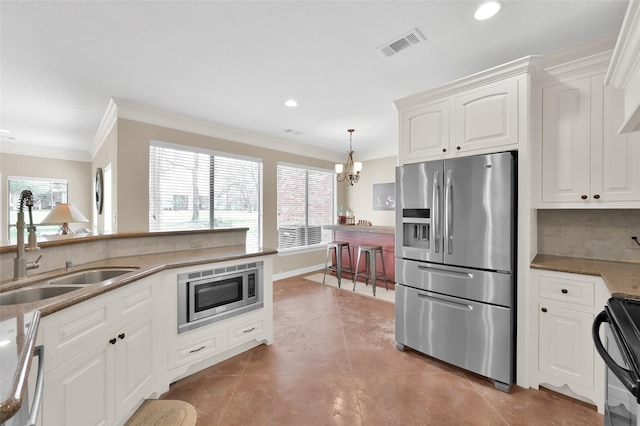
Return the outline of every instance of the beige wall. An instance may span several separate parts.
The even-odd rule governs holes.
[[[110,131],[97,152],[94,157],[91,165],[92,177],[95,179],[97,168],[102,168],[104,170],[107,165],[111,164],[113,196],[111,199],[113,206],[113,212],[117,211],[117,191],[118,169],[117,155],[118,149],[118,124],[117,122]],[[105,221],[112,221],[113,227],[112,226],[113,233],[118,233],[117,222],[114,218],[108,218],[103,214],[98,214],[95,205],[95,200],[92,196],[92,205],[94,232],[100,235],[104,233],[105,225]],[[92,181],[92,192],[93,190],[93,179]]]
[[[203,148],[211,150],[260,158],[263,162],[263,246],[270,248],[277,248],[277,219],[276,180],[277,162],[281,161],[329,169],[333,169],[333,163],[320,159],[316,159],[216,138],[124,119],[118,119],[117,174],[116,192],[117,200],[113,205],[117,216],[117,232],[148,231],[149,143],[153,140]],[[307,252],[278,256],[274,260],[274,274],[282,273],[324,263],[325,250],[313,250]],[[338,188],[338,199],[344,198],[344,188]]]
[[[61,179],[66,179],[68,183],[68,201],[76,206],[87,218],[91,216],[92,206],[92,186],[91,163],[82,161],[66,160],[2,153],[0,157],[1,188],[0,193],[0,245],[8,245],[7,226],[8,205],[6,205],[8,198],[8,185],[7,180],[9,176],[31,177]]]
[[[2,154],[1,170],[3,182],[1,203],[7,199],[6,188],[6,176],[11,175],[64,178],[69,180],[69,199],[87,216],[93,215],[94,228],[98,234],[103,234],[105,217],[95,215],[93,186],[96,169],[111,164],[113,193],[114,232],[139,232],[148,230],[148,159],[149,141],[154,140],[261,158],[263,162],[263,246],[271,248],[277,248],[277,225],[276,172],[277,162],[281,161],[329,169],[333,169],[333,162],[296,155],[281,151],[273,150],[124,119],[118,119],[101,146],[91,163]],[[396,156],[381,159],[364,162],[362,178],[353,188],[338,182],[337,205],[350,206],[356,212],[356,219],[367,219],[375,225],[393,226],[393,211],[373,211],[372,184],[394,182]],[[322,264],[326,258],[324,249],[277,255],[274,259],[274,273],[281,274]],[[2,232],[6,235],[6,207],[0,213],[4,219]]]
[[[392,156],[363,162],[363,169],[359,181],[353,186],[349,186],[343,182],[338,184],[347,186],[347,195],[343,205],[345,209],[348,207],[352,209],[355,215],[356,221],[361,220],[367,220],[376,226],[394,226],[394,211],[380,210],[373,210],[373,184],[388,183],[395,182],[395,168],[397,164],[397,156]]]

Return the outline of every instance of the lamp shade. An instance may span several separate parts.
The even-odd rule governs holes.
[[[90,222],[76,207],[69,203],[60,203],[39,223],[42,225],[46,225],[70,223],[85,223]]]

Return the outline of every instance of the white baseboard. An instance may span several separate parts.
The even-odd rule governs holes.
[[[324,269],[325,265],[323,264],[314,265],[303,268],[298,269],[284,272],[272,275],[274,281],[282,279],[288,278],[299,275],[305,274]]]

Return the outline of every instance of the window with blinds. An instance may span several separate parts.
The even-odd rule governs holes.
[[[59,229],[59,225],[38,225],[53,209],[58,203],[67,203],[68,193],[68,181],[64,179],[55,179],[8,176],[8,205],[9,209],[8,214],[9,221],[8,226],[8,240],[9,244],[15,244],[17,240],[17,232],[16,225],[19,208],[19,201],[21,192],[26,189],[30,190],[33,194],[34,204],[32,208],[32,214],[33,224],[36,225],[36,233],[38,236],[49,235],[55,235]],[[28,207],[24,206],[23,211],[25,214],[25,223],[29,225]]]
[[[293,249],[328,242],[332,239],[331,231],[322,230],[322,225],[335,223],[335,176],[333,171],[316,169],[292,164],[279,163],[277,167],[277,211],[278,245],[279,250]]]
[[[162,231],[248,227],[246,247],[253,248],[261,246],[262,238],[262,162],[258,159],[215,152],[197,148],[152,141],[150,145],[149,184],[149,231]]]

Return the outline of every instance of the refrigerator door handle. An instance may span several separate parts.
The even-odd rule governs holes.
[[[452,179],[453,169],[448,169],[447,173],[445,191],[445,238],[447,241],[447,250],[448,254],[452,254],[453,249],[452,245],[453,241],[452,229],[453,209],[452,195],[453,189]]]
[[[418,270],[426,272],[430,272],[442,275],[451,276],[451,277],[467,279],[473,279],[474,275],[469,272],[464,272],[454,271],[446,269],[436,268],[438,267],[418,265],[417,268]]]
[[[432,191],[433,218],[432,231],[435,249],[435,253],[439,253],[441,245],[441,237],[440,214],[440,204],[441,190],[440,185],[439,170],[434,172],[433,193]]]
[[[424,299],[433,303],[437,303],[448,307],[457,309],[461,309],[469,311],[473,310],[473,306],[467,303],[461,302],[462,299],[458,299],[445,296],[441,295],[435,295],[422,293],[418,293],[418,297],[421,299]]]

